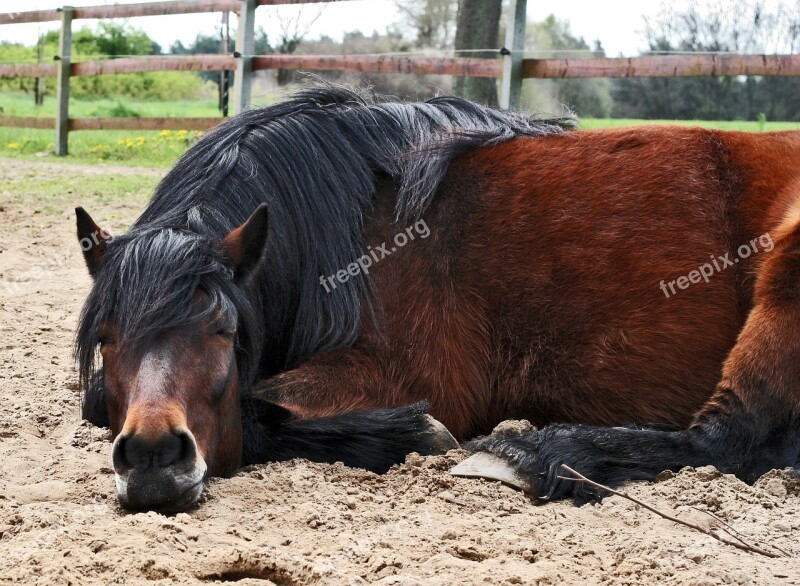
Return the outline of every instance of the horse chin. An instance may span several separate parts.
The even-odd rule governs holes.
[[[167,470],[149,471],[144,473],[133,471],[126,474],[115,473],[118,501],[122,507],[131,511],[152,511],[165,514],[182,512],[193,506],[202,495],[208,467],[202,459],[198,460],[192,469],[175,475]]]

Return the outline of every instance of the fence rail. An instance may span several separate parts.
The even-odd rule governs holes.
[[[118,5],[83,7],[0,14],[0,25],[61,20],[62,26],[59,52],[55,63],[31,64],[0,64],[0,78],[39,77],[59,77],[58,117],[50,118],[0,116],[0,126],[39,128],[56,128],[56,154],[66,154],[67,133],[72,130],[105,129],[170,129],[205,130],[220,122],[223,118],[100,118],[68,119],[69,77],[161,71],[234,71],[235,109],[237,113],[249,105],[252,71],[271,69],[300,69],[312,71],[345,71],[394,74],[435,74],[495,78],[500,79],[501,107],[518,107],[521,85],[523,78],[670,77],[719,76],[800,76],[800,55],[745,55],[723,54],[646,56],[629,58],[523,59],[526,0],[512,0],[506,25],[506,48],[499,49],[496,58],[464,58],[388,55],[252,55],[254,34],[253,15],[257,6],[270,5],[342,2],[346,0],[177,0]],[[71,20],[171,15],[208,12],[235,12],[241,15],[235,55],[215,54],[178,56],[170,55],[71,62]]]
[[[193,117],[189,118],[173,117],[151,117],[143,118],[133,117],[129,118],[117,117],[110,118],[91,118],[69,119],[68,126],[70,131],[81,130],[192,130],[203,131],[213,128],[225,119],[218,117]],[[53,117],[1,116],[0,121],[0,126],[7,127],[43,129],[53,129],[56,119]]]
[[[81,7],[74,7],[74,19],[100,19],[174,15],[196,13],[221,12],[239,12],[241,5],[241,0],[182,0],[103,6]],[[61,9],[16,12],[0,14],[0,24],[11,24],[56,21],[60,20]],[[257,0],[256,5],[274,5],[340,2],[347,0]]]
[[[55,122],[55,118],[41,117],[4,116],[0,116],[0,127],[28,128],[41,129],[53,129]]]
[[[146,118],[92,118],[70,119],[69,124],[69,130],[194,130],[203,131],[213,128],[225,119],[218,117],[203,117],[177,118],[165,117],[159,118],[150,117]],[[52,124],[48,128],[52,127]]]
[[[214,71],[233,70],[236,66],[236,59],[232,56],[210,54],[190,57],[176,56],[155,56],[92,61],[73,63],[71,67],[71,76],[91,76],[111,74],[168,71]]]
[[[522,59],[522,78],[684,77],[705,76],[800,76],[800,55],[710,55],[678,56],[673,55],[624,58],[562,59]],[[278,55],[253,55],[253,70],[286,69],[300,69],[312,71],[346,71],[395,74],[436,74],[496,78],[502,77],[502,65],[499,60],[480,58],[446,58],[373,55]],[[159,71],[219,71],[236,69],[236,59],[233,55],[202,54],[182,56],[154,56],[86,61],[71,64],[71,77]],[[58,72],[56,64],[0,64],[0,78],[39,77],[55,77]]]
[[[621,77],[687,77],[710,76],[800,76],[800,55],[757,55],[709,54],[707,55],[671,55],[624,58],[560,59],[527,59],[523,60],[522,78],[598,78]]]
[[[240,0],[198,0],[193,2],[183,1],[178,2],[168,1],[106,6],[78,7],[74,8],[74,19],[90,19],[123,18],[147,16],[157,16],[212,12],[219,11],[235,11],[239,9]],[[60,20],[61,9],[19,12],[0,14],[0,24],[11,24],[56,21]]]
[[[403,56],[369,55],[263,55],[254,57],[253,68],[258,70],[271,69],[300,69],[314,71],[348,71],[368,73],[411,74],[435,74],[497,78],[502,74],[500,62],[492,59],[468,58],[402,57]]]

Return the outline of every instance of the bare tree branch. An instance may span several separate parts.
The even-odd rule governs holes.
[[[571,477],[563,476],[558,476],[559,479],[588,484],[602,491],[622,497],[638,505],[667,520],[686,526],[711,537],[723,543],[730,545],[739,549],[756,553],[772,558],[778,558],[784,556],[745,542],[742,538],[736,537],[737,541],[732,540],[701,526],[662,512],[654,507],[642,501],[623,492],[617,491],[609,487],[593,481],[566,465],[562,464],[561,468],[571,474]]]

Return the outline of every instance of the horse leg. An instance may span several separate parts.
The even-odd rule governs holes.
[[[595,481],[612,486],[634,479],[651,479],[664,470],[677,470],[684,466],[712,465],[751,483],[769,469],[797,466],[800,455],[800,222],[788,228],[777,229],[776,247],[763,262],[756,281],[755,304],[724,366],[722,379],[713,395],[696,416],[688,429],[675,431],[629,428],[608,428],[573,425],[552,425],[537,431],[492,436],[472,442],[466,447],[475,452],[486,452],[496,457],[488,466],[506,465],[506,469],[486,474],[499,479],[516,478],[519,485],[543,499],[573,496],[582,501],[603,495],[587,485],[558,478],[565,473],[559,466],[564,463]],[[483,475],[473,469],[467,475]],[[479,461],[472,467],[479,469],[483,464]]]
[[[295,368],[259,382],[251,393],[253,397],[286,406],[297,415],[304,417],[328,416],[354,411],[397,406],[415,402],[420,399],[411,399],[386,379],[374,358],[356,348],[348,348],[317,355]]]
[[[341,462],[348,466],[362,468],[378,473],[386,472],[392,465],[402,463],[410,452],[416,452],[422,455],[436,455],[459,446],[443,426],[426,414],[427,404],[422,402],[402,407],[343,413],[329,416],[306,418],[297,417],[289,410],[279,405],[256,400],[247,402],[243,410],[245,440],[244,444],[243,465],[300,458],[327,463]]]
[[[300,458],[323,462],[342,462],[350,466],[363,468],[376,472],[385,472],[391,465],[403,462],[410,452],[426,455],[440,454],[460,446],[447,429],[427,413],[428,404],[403,394],[380,373],[372,359],[353,348],[317,356],[297,368],[261,382],[242,402],[245,434],[244,464]]]

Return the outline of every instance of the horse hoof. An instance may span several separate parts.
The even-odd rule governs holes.
[[[431,416],[426,414],[425,417],[429,425],[432,436],[431,445],[432,455],[437,454],[443,454],[452,449],[459,449],[460,445],[446,427],[440,422]]]
[[[461,462],[450,470],[450,474],[458,477],[481,478],[499,481],[515,488],[520,489],[527,493],[533,493],[534,491],[530,484],[518,474],[516,470],[503,459],[485,452],[478,452]]]

